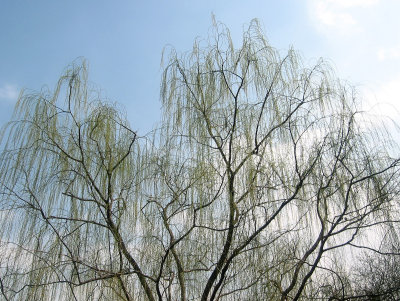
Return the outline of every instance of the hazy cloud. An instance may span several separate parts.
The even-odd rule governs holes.
[[[18,87],[15,85],[9,84],[5,84],[2,86],[0,86],[0,100],[12,101],[16,101],[18,97],[20,92]]]

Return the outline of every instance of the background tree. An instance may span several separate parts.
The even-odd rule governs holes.
[[[325,297],[326,284],[320,278],[343,282],[351,249],[376,248],[381,237],[370,234],[396,219],[399,163],[397,146],[380,126],[370,122],[357,104],[355,91],[334,78],[328,66],[321,61],[311,68],[305,68],[293,49],[283,56],[266,42],[257,22],[253,21],[244,33],[241,48],[234,48],[229,32],[223,25],[215,24],[206,47],[196,40],[192,52],[180,55],[173,50],[167,55],[161,86],[163,117],[158,129],[144,138],[131,129],[124,115],[115,105],[98,100],[87,85],[85,63],[74,65],[67,69],[53,93],[24,94],[17,104],[15,118],[5,129],[6,145],[1,157],[1,251],[0,290],[6,300],[308,300]]]
[[[392,301],[400,299],[400,274],[399,270],[400,264],[400,253],[397,251],[390,254],[384,254],[376,256],[369,254],[364,256],[360,262],[360,266],[357,271],[357,277],[355,283],[357,284],[355,287],[357,293],[356,296],[360,296],[359,299],[370,300],[383,300]]]
[[[396,230],[388,224],[388,228],[384,236],[382,243],[379,248],[373,249],[366,247],[360,247],[364,250],[358,255],[357,262],[345,286],[332,283],[325,286],[327,289],[325,290],[326,296],[330,300],[361,300],[392,301],[400,299],[400,252],[398,235]],[[343,290],[345,293],[338,293]]]

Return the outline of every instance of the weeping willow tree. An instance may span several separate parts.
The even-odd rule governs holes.
[[[352,250],[379,252],[381,239],[397,232],[399,180],[398,149],[382,126],[369,120],[359,107],[355,91],[334,78],[333,72],[322,60],[310,68],[304,66],[298,54],[290,49],[284,56],[268,43],[254,20],[244,33],[241,48],[234,47],[228,31],[222,24],[215,24],[208,42],[195,42],[191,53],[177,54],[173,49],[165,58],[161,89],[163,116],[157,130],[149,136],[141,136],[130,128],[126,117],[116,105],[99,100],[88,87],[85,63],[71,65],[59,81],[55,91],[21,95],[16,107],[14,120],[5,127],[3,135],[4,150],[1,155],[0,291],[5,300],[305,300],[329,298],[345,299],[353,293],[348,270],[356,256]]]

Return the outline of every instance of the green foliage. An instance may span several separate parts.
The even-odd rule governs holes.
[[[0,160],[1,179],[0,282],[1,293],[6,300],[308,300],[341,295],[342,300],[352,292],[345,269],[352,249],[379,250],[380,236],[370,234],[389,225],[396,231],[399,185],[397,147],[380,127],[372,127],[357,103],[355,91],[334,78],[333,72],[322,60],[309,69],[293,49],[283,56],[268,44],[257,22],[253,21],[244,33],[241,47],[235,49],[227,28],[220,24],[214,24],[213,31],[205,46],[197,40],[191,52],[179,55],[173,49],[167,57],[161,85],[163,119],[151,136],[143,137],[131,129],[125,117],[115,105],[100,101],[88,85],[85,62],[79,62],[69,67],[59,81],[55,91],[22,95],[16,107],[15,119],[6,126],[3,133],[6,144]]]

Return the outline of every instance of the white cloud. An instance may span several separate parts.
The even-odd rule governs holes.
[[[380,61],[382,61],[390,59],[399,59],[400,57],[400,46],[396,46],[398,47],[382,48],[380,48],[377,53],[377,56]]]
[[[0,100],[12,101],[16,101],[19,95],[20,91],[16,85],[6,84],[4,84],[4,85],[0,87]]]
[[[339,27],[345,25],[353,25],[356,23],[354,19],[350,14],[346,13],[338,12],[337,10],[329,8],[329,3],[325,2],[317,2],[314,8],[315,10],[315,15],[318,21],[323,24],[326,25],[331,26],[335,26]]]
[[[385,116],[393,119],[399,121],[400,119],[400,106],[399,108],[400,100],[399,88],[400,86],[400,74],[398,76],[389,81],[384,83],[377,86],[372,90],[366,90],[362,91],[364,95],[365,99],[365,103],[369,111],[381,116]]]
[[[332,7],[329,2],[325,2],[321,1],[316,3],[313,8],[315,16],[318,22],[324,24],[322,25],[335,26],[351,25],[355,24],[355,21],[351,15],[347,13],[340,12],[336,9],[332,9]],[[314,2],[316,1],[311,1]]]
[[[359,8],[372,6],[378,4],[380,0],[308,0],[308,6],[311,18],[312,18],[316,27],[320,31],[325,31],[333,28],[337,32],[347,34],[353,32],[357,32],[361,29],[357,20],[354,15],[354,8]]]
[[[374,5],[379,3],[381,1],[379,0],[327,0],[328,3],[331,3],[338,7],[344,8],[355,7],[365,7]]]

